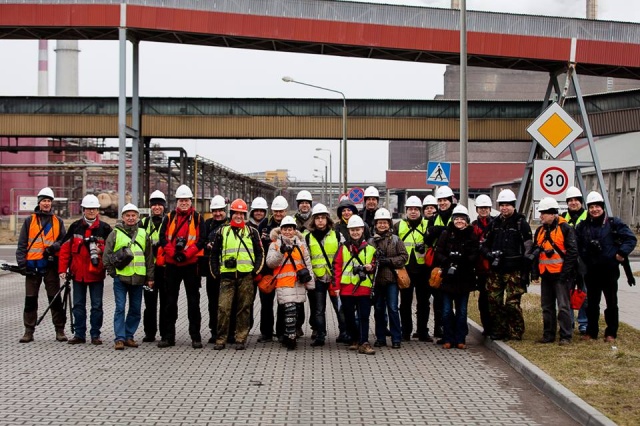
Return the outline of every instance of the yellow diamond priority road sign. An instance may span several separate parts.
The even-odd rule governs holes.
[[[557,103],[553,103],[529,126],[527,130],[531,135],[553,158],[557,158],[583,131],[581,127]]]

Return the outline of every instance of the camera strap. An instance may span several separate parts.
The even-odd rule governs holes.
[[[544,236],[543,243],[546,241],[551,245],[554,251],[558,253],[559,256],[563,259],[565,258],[566,254],[566,253],[561,250],[555,243],[552,239],[550,235],[550,230],[545,228],[544,232],[545,232]],[[542,227],[540,227],[536,232],[535,241],[537,241],[540,232],[542,232]],[[558,224],[558,226],[560,230],[563,234],[564,236],[564,232],[560,226],[560,224]]]
[[[318,244],[326,262],[326,268],[328,271],[330,276],[333,276],[330,266],[331,264],[324,248],[323,244],[314,237],[318,243]],[[310,238],[313,234],[309,233],[305,235],[306,244],[307,242],[307,247],[310,247]]]
[[[171,238],[172,242],[176,237],[178,233],[182,228],[184,225],[191,221],[192,217],[191,214],[190,216],[176,226],[176,228],[173,233]],[[173,221],[173,216],[172,219]]]
[[[255,261],[251,252],[248,248],[241,235],[240,236],[238,232],[236,232],[236,236],[239,238],[240,242],[247,252],[250,258],[251,262],[255,265]],[[238,246],[238,249],[236,253],[236,257],[238,256],[240,248]],[[231,233],[231,226],[229,226],[229,230],[227,232],[227,237],[230,231]],[[249,233],[253,232],[251,227],[247,229],[249,229]]]

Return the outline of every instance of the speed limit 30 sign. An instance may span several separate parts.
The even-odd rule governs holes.
[[[545,197],[551,197],[559,201],[565,201],[565,193],[568,187],[574,184],[575,174],[575,163],[571,161],[541,160],[536,160],[534,163],[533,177],[534,175],[534,187],[533,200],[540,200]]]

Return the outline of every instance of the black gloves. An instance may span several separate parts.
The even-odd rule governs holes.
[[[174,256],[174,260],[179,263],[181,263],[185,261],[186,259],[186,255],[182,252],[177,252]]]
[[[390,258],[384,257],[378,257],[377,262],[379,266],[391,266],[392,264],[392,262]]]
[[[289,253],[292,252],[292,248],[285,245],[286,244],[281,244],[280,248],[280,252],[283,254]]]

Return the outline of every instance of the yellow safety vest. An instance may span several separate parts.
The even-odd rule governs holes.
[[[321,243],[307,230],[304,235],[309,234],[309,248],[311,259],[312,270],[316,277],[320,278],[325,276],[330,271],[331,265],[328,265],[321,248]],[[339,247],[339,244],[336,232],[332,230],[325,235],[322,246],[330,262],[332,262]]]
[[[373,285],[368,273],[365,280],[361,281],[358,275],[353,273],[353,268],[354,264],[360,264],[360,262],[365,265],[372,262],[376,249],[369,245],[368,245],[357,254],[357,258],[352,258],[353,257],[347,247],[343,245],[343,267],[341,279],[341,284],[350,285],[355,285],[359,283],[363,287],[372,287]],[[358,263],[358,259],[361,259]]]
[[[146,231],[142,228],[139,227],[137,231],[135,242],[132,242],[130,237],[123,231],[118,228],[115,228],[116,234],[116,239],[113,251],[114,253],[124,247],[129,246],[134,256],[133,260],[123,269],[116,269],[116,274],[123,276],[134,276],[132,275],[146,276],[145,247],[146,249]]]
[[[411,256],[411,251],[415,251],[416,244],[424,244],[424,235],[427,225],[427,221],[423,219],[422,220],[419,226],[415,228],[410,228],[406,220],[402,220],[399,225],[398,236],[403,242],[409,254],[406,264],[409,264],[409,260]],[[424,254],[415,253],[417,264],[425,264]],[[410,235],[405,238],[406,234],[410,232]]]
[[[246,226],[239,231],[238,235],[233,231],[231,226],[226,225],[220,230],[223,239],[220,268],[221,273],[231,273],[236,272],[247,273],[252,271],[254,267],[253,250],[253,242],[250,236],[251,228]],[[225,267],[225,260],[236,259],[236,268],[229,268]],[[244,241],[244,246],[241,241]],[[251,251],[250,253],[247,249]]]

